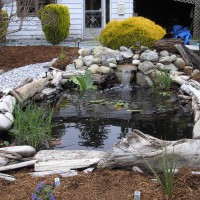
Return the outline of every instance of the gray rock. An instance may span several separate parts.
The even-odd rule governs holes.
[[[199,69],[194,69],[192,73],[192,75],[195,75],[199,73],[200,71]]]
[[[110,63],[117,64],[117,62],[115,58],[108,58],[107,62]]]
[[[68,66],[67,64],[66,71],[75,71],[76,69],[74,64],[69,64]]]
[[[139,72],[136,74],[136,84],[142,86],[149,86],[149,85],[144,74]]]
[[[143,73],[146,74],[148,74],[156,70],[157,68],[158,67],[151,62],[149,61],[144,61],[138,65],[138,70]]]
[[[117,55],[116,53],[116,57],[115,55],[116,60],[118,63],[122,63],[124,60],[123,61],[123,57],[119,52]]]
[[[76,59],[75,62],[76,68],[79,69],[83,67],[84,65],[84,63],[82,59]]]
[[[44,95],[48,95],[47,96],[52,94],[53,93],[54,93],[58,90],[55,88],[46,88],[41,91]]]
[[[110,56],[105,54],[103,56],[102,54],[101,62],[103,66],[109,66],[109,62],[108,61],[110,58]]]
[[[36,154],[36,150],[32,147],[27,145],[22,145],[24,146],[12,146],[1,148],[0,149],[1,150],[5,151],[14,152],[19,154],[23,157],[25,158],[26,157],[31,157],[35,155]]]
[[[127,51],[129,49],[127,47],[123,46],[121,46],[119,50],[122,51]]]
[[[175,65],[171,63],[172,64],[166,65],[161,64],[163,63],[157,63],[156,66],[157,66],[159,70],[163,70],[172,71],[172,70],[177,71],[178,69]]]
[[[98,73],[99,67],[97,64],[93,64],[87,69],[89,70],[93,73],[91,74]]]
[[[137,67],[133,65],[129,64],[121,64],[123,65],[118,65],[117,68],[118,71],[131,71],[129,72],[133,71],[136,71],[137,69]]]
[[[140,168],[137,166],[133,166],[132,169],[133,172],[144,173],[144,171]]]
[[[171,58],[168,56],[164,56],[166,57],[162,57],[159,59],[159,63],[161,63],[165,65],[168,65],[172,63]]]
[[[86,66],[91,66],[93,63],[94,56],[92,55],[87,56],[83,57],[83,61]]]
[[[141,54],[140,59],[140,60],[149,61],[157,61],[158,60],[158,56],[157,52],[152,51],[148,50],[150,51],[147,50]]]
[[[101,63],[101,59],[99,58],[94,58],[93,60],[93,64],[100,64]]]
[[[134,55],[130,49],[126,50],[128,51],[122,51],[121,54],[122,55],[124,59],[128,59],[133,57],[133,55]]]
[[[174,63],[174,64],[178,69],[183,70],[184,69],[186,65],[185,66],[185,61],[181,58],[177,58],[175,62]]]
[[[5,166],[9,161],[9,159],[2,157],[0,157],[0,167],[3,166]]]
[[[161,57],[169,56],[169,55],[168,51],[164,50],[165,51],[161,51],[160,54]]]
[[[138,65],[140,64],[140,60],[134,60],[133,59],[132,64],[137,66]]]

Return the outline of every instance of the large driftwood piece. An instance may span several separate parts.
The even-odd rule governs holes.
[[[117,168],[126,168],[131,169],[133,166],[137,166],[146,171],[150,171],[147,162],[158,172],[162,169],[161,165],[163,157],[163,154],[166,150],[168,158],[173,154],[176,164],[177,169],[185,166],[194,167],[200,167],[200,140],[190,139],[184,139],[176,141],[166,141],[155,138],[149,135],[144,134],[138,130],[135,130],[131,133],[127,134],[125,138],[123,138],[109,151],[105,157],[101,159],[97,166],[99,168],[110,168],[108,169]]]
[[[32,160],[32,161],[21,162],[21,163],[11,165],[0,167],[0,171],[6,171],[16,169],[25,167],[34,165],[36,162],[36,160]]]
[[[59,160],[54,161],[40,162],[35,163],[35,170],[36,172],[43,171],[47,171],[62,170],[73,169],[77,169],[86,168],[96,164],[101,160],[97,158],[92,158],[94,159],[87,159],[69,160],[63,160],[57,161]]]
[[[185,46],[184,45],[176,44],[175,46],[179,53],[181,55],[185,62],[187,66],[190,66],[194,68],[195,69],[200,69],[200,57],[195,53],[191,50]]]

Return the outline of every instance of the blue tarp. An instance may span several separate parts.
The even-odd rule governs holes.
[[[192,36],[189,29],[187,28],[189,27],[184,27],[181,25],[175,25],[174,24],[173,29],[171,33],[172,34],[174,38],[180,38],[184,40],[184,44],[189,44],[189,39],[193,37]]]

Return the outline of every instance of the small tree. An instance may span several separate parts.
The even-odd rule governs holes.
[[[69,34],[70,22],[70,18],[69,11],[68,7],[61,5],[53,4],[49,4],[39,11],[38,15],[41,21],[43,31],[46,37],[47,41],[48,41],[54,45],[58,44],[64,40],[66,39]]]

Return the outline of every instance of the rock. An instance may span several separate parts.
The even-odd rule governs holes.
[[[174,64],[178,69],[183,70],[185,66],[185,61],[181,58],[177,58],[175,62],[174,63]]]
[[[84,65],[84,63],[82,59],[76,59],[75,62],[76,68],[79,69],[83,67]]]
[[[183,70],[183,72],[187,75],[191,75],[193,71],[193,68],[189,66],[185,66]]]
[[[98,70],[99,73],[107,74],[111,73],[115,73],[114,72],[111,68],[104,66],[100,66]]]
[[[83,57],[88,56],[91,54],[91,49],[87,48],[83,49],[81,49],[78,51],[79,55],[82,55]]]
[[[133,56],[133,60],[139,60],[140,58],[140,54],[136,54]]]
[[[140,59],[140,60],[149,61],[157,61],[158,59],[158,54],[156,52],[152,51],[148,50],[150,51],[147,50],[141,54]]]
[[[117,63],[116,59],[114,58],[108,58],[107,62],[110,63],[112,63],[116,65]]]
[[[144,171],[140,168],[137,166],[133,166],[132,169],[133,172],[144,173]]]
[[[83,61],[85,65],[89,67],[90,66],[94,63],[93,62],[94,56],[92,55],[87,56],[83,57]]]
[[[100,58],[103,56],[101,55],[106,55],[110,57],[116,57],[117,53],[118,55],[119,53],[120,52],[112,49],[110,49],[106,47],[98,46],[100,47],[94,47],[92,51],[93,56],[96,58]]]
[[[165,50],[160,52],[160,56],[163,57],[169,56],[169,55],[168,51]]]
[[[46,88],[41,91],[44,95],[46,95],[47,96],[52,94],[56,92],[57,90],[57,88]]]
[[[2,157],[0,157],[0,167],[3,166],[5,166],[9,161],[9,159]]]
[[[200,118],[195,124],[193,130],[193,137],[191,138],[196,139],[200,139]]]
[[[16,102],[15,98],[14,97],[10,95],[5,95],[7,96],[3,96],[0,100],[0,111],[1,111],[5,110],[4,111],[12,113],[14,109]]]
[[[91,65],[88,69],[89,70],[93,73],[91,74],[98,73],[99,67],[97,64],[95,64]]]
[[[109,63],[109,67],[113,69],[113,68],[117,68],[117,65],[112,63]]]
[[[117,62],[118,63],[123,63],[124,62],[123,57],[119,52],[118,55],[117,53],[115,57]]]
[[[127,47],[123,46],[121,46],[119,50],[122,51],[127,51],[129,49]]]
[[[36,150],[32,147],[27,145],[22,145],[24,146],[13,146],[1,148],[0,149],[1,150],[5,151],[18,153],[20,155],[25,158],[26,157],[31,157],[35,155],[36,154]]]
[[[121,54],[122,55],[124,59],[128,59],[133,57],[133,54],[131,50],[129,49],[126,51],[122,51]]]
[[[74,64],[69,64],[68,66],[67,64],[66,71],[75,71],[76,69]]]
[[[137,66],[138,65],[140,64],[140,60],[134,60],[133,59],[132,64]]]
[[[146,74],[148,74],[156,70],[157,69],[156,64],[155,66],[152,62],[148,61],[144,61],[138,65],[138,70],[143,73]]]
[[[159,70],[163,70],[172,71],[172,70],[177,71],[178,70],[175,65],[171,63],[172,64],[166,65],[161,64],[163,63],[157,63],[156,65]]]
[[[173,55],[170,56],[171,61],[174,62],[176,61],[177,57],[177,56],[173,54]]]
[[[142,73],[138,72],[136,75],[136,84],[142,86],[149,86],[149,84],[147,80],[145,75]]]
[[[118,71],[127,71],[132,72],[137,70],[137,67],[133,65],[129,64],[121,64],[123,65],[118,65],[117,68]]]
[[[200,72],[200,70],[198,69],[194,69],[192,75],[194,75]]]
[[[159,63],[161,63],[165,65],[171,64],[172,62],[170,57],[168,56],[164,56],[166,57],[162,57],[159,59]]]
[[[101,63],[101,59],[99,58],[94,58],[93,60],[93,64],[100,64]]]
[[[4,70],[2,68],[0,71],[0,75],[4,73]]]
[[[191,77],[192,79],[198,82],[200,82],[200,72],[198,72],[194,74],[194,71]]]
[[[101,62],[103,66],[109,66],[109,62],[108,61],[110,58],[110,56],[106,55],[102,55]]]

